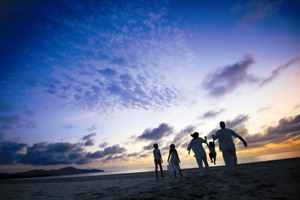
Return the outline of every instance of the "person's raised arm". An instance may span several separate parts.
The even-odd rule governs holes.
[[[207,137],[205,135],[204,139],[205,139],[204,143],[205,142],[208,148],[209,148],[208,142],[207,141]]]

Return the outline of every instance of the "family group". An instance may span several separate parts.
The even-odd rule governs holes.
[[[194,156],[197,162],[200,172],[200,176],[205,176],[209,171],[209,165],[208,165],[206,153],[202,145],[203,142],[208,146],[209,150],[209,156],[212,163],[216,164],[216,156],[215,145],[214,141],[218,139],[219,145],[219,149],[222,153],[226,168],[230,173],[235,173],[237,166],[237,159],[235,146],[233,141],[233,137],[240,139],[243,143],[246,148],[247,146],[246,141],[239,135],[231,129],[226,128],[225,122],[221,121],[220,126],[221,129],[217,131],[215,135],[212,135],[213,142],[207,142],[207,137],[201,138],[198,132],[194,132],[191,136],[193,138],[190,142],[187,148],[189,154],[191,149],[195,154]],[[170,148],[167,162],[169,163],[167,168],[174,172],[175,179],[177,176],[176,172],[178,171],[180,176],[182,177],[181,169],[179,163],[181,162],[178,154],[174,144],[170,144]],[[158,179],[158,165],[160,168],[161,176],[164,177],[162,166],[163,160],[157,143],[153,145],[154,149],[153,151],[155,167],[156,179]],[[203,162],[205,166],[205,170],[204,171]]]

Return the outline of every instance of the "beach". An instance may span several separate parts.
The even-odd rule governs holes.
[[[243,164],[238,164],[238,174],[232,175],[227,173],[224,166],[211,167],[210,172],[206,177],[200,177],[198,169],[182,169],[183,177],[174,178],[173,174],[169,171],[165,171],[165,177],[156,181],[154,172],[150,172],[83,177],[54,179],[28,180],[0,180],[0,184],[1,192],[0,199],[16,199],[20,200],[27,199],[122,199],[222,199],[300,199],[300,158],[287,159]]]

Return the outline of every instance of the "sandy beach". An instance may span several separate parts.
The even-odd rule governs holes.
[[[1,192],[0,199],[16,199],[20,200],[27,199],[282,199],[300,199],[300,158],[253,163],[239,165],[238,175],[228,175],[225,170],[224,166],[210,168],[210,174],[205,177],[200,177],[197,169],[183,169],[182,172],[184,177],[175,179],[169,171],[166,171],[166,177],[156,180],[153,172],[124,174],[74,178],[33,180],[1,180],[0,183]]]

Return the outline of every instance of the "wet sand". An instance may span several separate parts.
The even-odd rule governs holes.
[[[197,169],[182,169],[183,178],[174,178],[173,174],[166,170],[165,178],[156,179],[154,172],[137,173],[114,175],[107,175],[87,177],[56,179],[30,180],[0,180],[0,186],[1,190],[0,199],[14,199],[18,200],[29,199],[110,199],[265,199],[300,199],[300,158],[242,164],[238,165],[238,173],[234,175],[227,174],[224,166],[210,168],[210,174],[205,177],[200,177]]]

